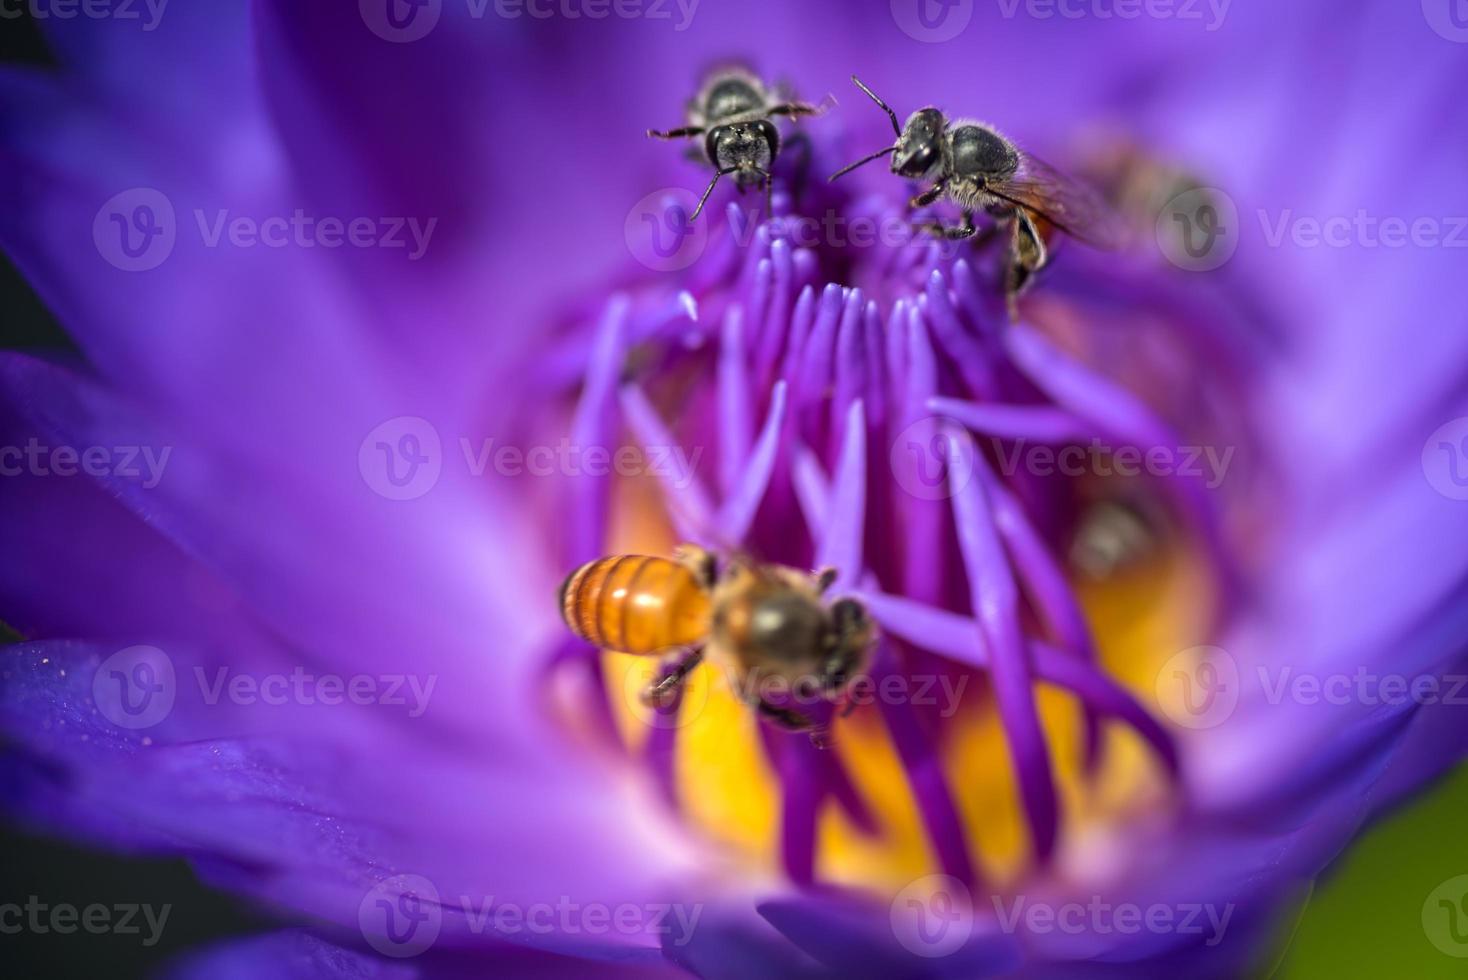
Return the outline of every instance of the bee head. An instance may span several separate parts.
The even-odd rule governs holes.
[[[755,182],[762,179],[754,170],[768,170],[779,150],[779,137],[777,129],[769,120],[760,119],[715,127],[708,132],[706,139],[706,151],[709,159],[720,171],[738,167],[735,176],[740,183]]]
[[[946,122],[942,112],[935,108],[929,107],[917,111],[910,117],[897,141],[891,165],[892,172],[908,178],[917,179],[935,176],[942,163],[942,140]]]

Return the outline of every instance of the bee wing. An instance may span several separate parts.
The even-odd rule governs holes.
[[[1036,212],[1073,237],[1097,248],[1111,250],[1120,249],[1125,241],[1125,230],[1120,218],[1091,187],[1064,174],[1033,155],[1020,150],[1020,163],[1014,175],[1007,180],[989,183],[985,189],[996,196]]]

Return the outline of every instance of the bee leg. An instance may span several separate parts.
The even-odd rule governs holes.
[[[760,177],[765,190],[766,204],[765,221],[773,219],[773,174],[758,167],[750,167],[749,170]],[[745,189],[741,185],[741,192]]]
[[[669,140],[696,136],[704,134],[706,128],[697,126],[687,126],[667,131],[647,130],[647,136],[658,139]]]
[[[810,718],[793,710],[772,705],[762,700],[757,700],[756,707],[761,716],[770,720],[782,729],[793,732],[807,732],[812,743],[819,748],[829,747],[829,736],[826,730],[818,725]]]
[[[649,707],[664,707],[671,703],[674,695],[689,675],[702,661],[704,654],[703,647],[696,647],[681,660],[674,663],[670,668],[665,664],[658,678],[644,689],[642,700]]]
[[[977,229],[973,221],[973,213],[969,210],[964,210],[962,224],[958,226],[946,226],[938,222],[932,222],[922,223],[914,226],[917,230],[928,232],[938,237],[948,240],[961,240],[971,238],[977,234]]]
[[[814,582],[818,593],[823,594],[828,590],[835,581],[838,576],[838,570],[830,566],[825,566],[816,571],[814,577]]]
[[[716,584],[717,578],[716,562],[713,554],[700,546],[684,542],[674,550],[674,559],[691,570],[700,584],[707,589],[711,588]]]
[[[1023,285],[1021,278],[1022,266],[1016,261],[1010,260],[1006,262],[1005,275],[1005,286],[1006,308],[1011,323],[1018,323],[1019,319],[1018,299]]]
[[[790,102],[776,105],[766,110],[768,115],[775,116],[785,116],[790,118],[819,115],[824,111],[821,107],[801,102]]]
[[[909,204],[909,209],[916,209],[930,205],[939,199],[946,190],[945,181],[939,180],[934,186],[910,199]]]
[[[1017,210],[1011,225],[1010,245],[1006,257],[1005,281],[1006,305],[1011,322],[1019,322],[1018,299],[1038,271],[1046,263],[1048,254],[1043,241],[1033,222],[1024,210]]]
[[[790,168],[790,181],[792,198],[796,200],[802,198],[807,185],[812,158],[811,142],[805,131],[800,130],[793,133],[784,143],[781,153],[781,158],[790,158],[795,161]]]

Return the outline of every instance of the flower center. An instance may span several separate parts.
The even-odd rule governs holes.
[[[1121,349],[1144,365],[1195,353],[1173,324],[1177,310],[1145,305],[1127,329],[1119,329],[1112,280],[1098,305],[1085,265],[1025,303],[1022,322],[1008,324],[991,246],[947,246],[902,236],[866,248],[802,242],[789,220],[757,225],[732,205],[724,228],[710,230],[709,250],[681,283],[647,282],[613,298],[591,335],[574,329],[551,358],[568,377],[585,372],[569,422],[573,443],[641,453],[642,469],[567,481],[566,567],[609,553],[669,554],[680,541],[796,568],[837,567],[836,592],[866,603],[882,634],[869,672],[848,690],[827,750],[757,718],[742,676],[704,664],[692,673],[674,704],[649,709],[639,695],[660,673],[657,660],[563,644],[551,664],[585,682],[557,710],[567,722],[626,749],[692,831],[722,843],[750,866],[782,871],[793,880],[895,888],[931,870],[1000,885],[1056,861],[1077,874],[1104,871],[1111,840],[1176,797],[1176,750],[1155,713],[1158,669],[1176,653],[1204,642],[1228,598],[1219,498],[1178,466],[1184,449],[1169,420],[1194,396],[1130,372],[1140,394],[1091,366]],[[849,206],[898,223],[900,213],[866,199]],[[824,283],[833,270],[861,289]]]

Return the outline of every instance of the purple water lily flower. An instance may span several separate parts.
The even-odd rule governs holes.
[[[0,146],[7,169],[0,242],[77,343],[75,357],[4,356],[1,617],[23,636],[0,668],[6,807],[31,825],[122,851],[187,856],[206,881],[292,916],[298,928],[198,952],[177,975],[853,976],[1237,976],[1267,958],[1275,924],[1360,829],[1460,759],[1468,733],[1448,699],[1424,695],[1462,665],[1468,377],[1453,216],[1465,214],[1462,33],[1432,6],[1212,5],[1131,20],[1032,5],[691,3],[603,7],[363,0],[357,7],[258,2],[169,7],[150,29],[114,17],[47,21],[61,70],[6,68]],[[830,748],[756,718],[731,677],[701,666],[671,704],[649,709],[638,696],[659,665],[574,641],[556,617],[555,586],[576,564],[614,552],[667,553],[679,542],[837,575],[830,594],[862,602],[880,628],[870,666],[845,700],[802,705],[830,728]],[[910,186],[878,163],[832,185],[824,177],[892,139],[886,118],[846,81],[855,71],[902,114],[930,103],[991,122],[1025,148],[1101,186],[1135,234],[1115,253],[1065,241],[1009,322],[997,236],[944,244],[911,232]],[[782,128],[773,202],[721,185],[696,224],[687,219],[712,170],[643,132],[673,126],[704,71],[735,58],[829,111]]]

